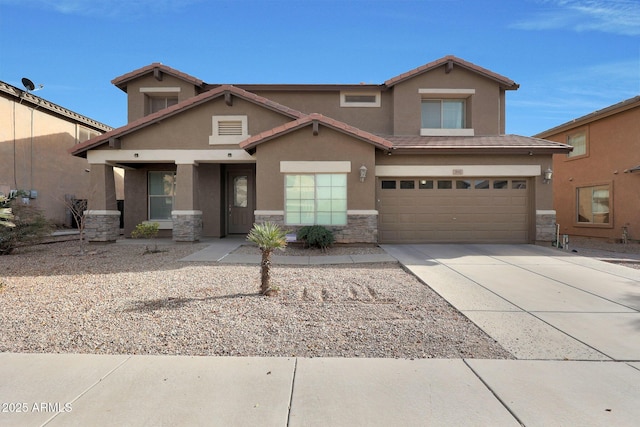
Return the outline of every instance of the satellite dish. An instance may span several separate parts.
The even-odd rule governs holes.
[[[35,86],[33,82],[29,79],[25,77],[26,78],[22,78],[22,82],[23,86],[28,90],[26,91],[33,91],[35,88]]]

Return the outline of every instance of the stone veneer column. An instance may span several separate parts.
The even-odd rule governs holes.
[[[173,229],[172,236],[174,241],[181,242],[194,242],[200,240],[202,233],[202,211],[190,210],[172,210]]]
[[[91,169],[89,193],[88,198],[88,208],[84,213],[85,217],[84,222],[84,228],[86,239],[91,242],[111,242],[116,241],[119,236],[120,226],[120,213],[117,209],[115,183],[113,167],[105,164],[91,164]]]
[[[333,232],[337,243],[377,243],[378,235],[378,216],[377,211],[353,211],[347,215],[347,226],[324,226]],[[288,226],[284,225],[284,214],[273,211],[255,211],[255,223],[271,222],[279,225],[291,233],[295,233],[302,226]]]
[[[536,241],[543,242],[551,242],[556,240],[556,210],[536,210]]]
[[[198,179],[198,170],[197,165],[190,163],[185,164],[177,164],[176,173],[176,193],[174,209],[172,213],[173,228],[172,235],[174,241],[187,242],[192,242],[197,241],[201,238],[202,232],[202,212],[199,208]]]

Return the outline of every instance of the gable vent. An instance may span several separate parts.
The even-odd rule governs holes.
[[[226,121],[218,121],[218,136],[239,136],[243,134],[243,124],[241,120],[235,120],[231,121],[230,120]]]

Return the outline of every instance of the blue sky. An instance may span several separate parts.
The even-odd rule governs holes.
[[[109,83],[113,78],[153,62],[160,62],[211,83],[379,83],[450,53],[508,77],[520,84],[520,90],[507,93],[507,133],[531,135],[604,107],[640,94],[640,1],[632,0],[211,0],[0,0],[0,80],[21,88],[22,76],[45,86],[36,95],[114,127],[126,125],[126,94]]]

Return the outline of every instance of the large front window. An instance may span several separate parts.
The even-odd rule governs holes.
[[[148,204],[149,208],[148,217],[149,220],[171,220],[171,212],[173,209],[176,185],[175,172],[169,171],[152,171],[148,173],[148,195],[149,199]]]
[[[422,128],[433,129],[461,129],[465,128],[465,100],[459,99],[444,99],[440,100],[432,99],[423,99],[421,110],[422,122]]]
[[[285,175],[285,222],[289,225],[347,225],[347,174],[302,174],[300,175]]]
[[[610,192],[609,185],[597,185],[599,186],[582,187],[577,189],[577,222],[581,224],[610,224],[611,219],[610,214]]]

